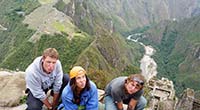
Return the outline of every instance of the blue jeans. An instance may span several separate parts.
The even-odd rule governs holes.
[[[116,103],[115,105],[114,101],[111,96],[105,96],[104,99],[105,106],[105,110],[117,110]],[[135,110],[143,110],[147,103],[147,101],[142,95],[138,101],[137,106],[136,104]]]

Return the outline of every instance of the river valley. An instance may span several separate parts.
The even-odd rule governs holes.
[[[144,77],[145,77],[148,82],[151,78],[152,78],[157,75],[157,65],[153,58],[151,56],[156,52],[154,48],[153,47],[149,45],[145,45],[141,42],[138,41],[139,37],[136,36],[140,36],[143,34],[141,33],[135,33],[137,34],[129,35],[127,38],[127,39],[132,41],[136,43],[138,43],[143,46],[145,50],[145,54],[144,54],[142,59],[140,61],[140,68]]]

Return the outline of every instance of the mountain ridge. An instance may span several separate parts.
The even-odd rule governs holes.
[[[16,69],[23,70],[28,66],[35,57],[41,55],[43,49],[50,47],[54,47],[58,49],[65,73],[68,73],[70,69],[73,65],[82,65],[92,73],[90,76],[99,82],[98,78],[106,82],[119,75],[138,72],[140,60],[144,52],[143,48],[136,44],[126,41],[122,36],[122,34],[128,32],[130,35],[130,31],[148,24],[151,29],[146,32],[149,34],[148,40],[152,38],[154,43],[163,44],[160,46],[169,45],[170,48],[164,48],[164,63],[169,62],[175,66],[175,68],[169,68],[169,65],[160,66],[160,73],[163,68],[167,68],[165,76],[172,78],[177,75],[170,73],[175,73],[180,70],[178,67],[180,63],[185,60],[185,52],[188,52],[188,56],[185,63],[184,61],[182,65],[180,65],[182,70],[186,67],[187,62],[192,59],[198,67],[198,60],[196,60],[199,54],[198,43],[197,39],[197,44],[190,44],[184,41],[187,41],[186,36],[190,35],[186,33],[189,31],[191,35],[191,40],[195,42],[199,34],[196,29],[195,34],[186,27],[190,25],[186,22],[190,22],[194,19],[198,25],[198,19],[191,18],[192,14],[199,4],[198,0],[193,0],[189,1],[185,0],[167,0],[163,1],[161,0],[157,1],[133,0],[122,1],[118,0],[117,1],[109,0],[96,1],[88,0],[78,0],[68,1],[58,0],[53,8],[63,12],[65,17],[69,17],[69,27],[74,28],[71,30],[65,30],[68,24],[63,23],[56,19],[54,25],[55,30],[59,30],[59,32],[54,34],[48,34],[48,32],[44,34],[39,33],[40,39],[34,43],[27,41],[36,33],[37,35],[37,26],[45,24],[45,20],[37,19],[40,23],[32,29],[30,29],[31,25],[22,23],[32,12],[42,5],[49,5],[47,4],[41,4],[41,1],[29,1],[17,0],[14,2],[11,0],[1,1],[1,10],[6,10],[0,12],[0,24],[8,29],[0,32],[0,67],[16,70]],[[156,24],[159,22],[166,19],[170,19],[173,23],[165,23],[159,26]],[[155,31],[155,36],[150,36],[152,28],[155,24],[159,27]],[[183,46],[193,48],[193,45],[196,46],[193,51],[189,48],[179,50],[175,48]],[[103,88],[106,85],[98,83],[98,86]],[[194,57],[189,55],[189,52],[194,53]],[[185,18],[189,18],[190,20],[182,22]],[[175,23],[184,23],[181,25],[175,25]],[[174,72],[169,72],[169,70],[178,70]],[[23,12],[26,14],[21,14],[17,12]],[[180,61],[175,62],[174,58]],[[182,28],[187,28],[185,29],[179,30]],[[185,86],[179,85],[179,86],[184,87]],[[95,75],[99,77],[94,77]]]

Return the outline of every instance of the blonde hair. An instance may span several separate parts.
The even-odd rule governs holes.
[[[44,50],[42,55],[44,59],[45,58],[48,56],[52,58],[56,58],[57,60],[59,57],[59,55],[56,49],[54,48],[48,48]]]

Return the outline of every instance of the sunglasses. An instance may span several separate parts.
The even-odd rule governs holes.
[[[137,82],[141,85],[144,85],[144,81],[143,81],[140,79],[136,77],[132,78],[132,80]]]

